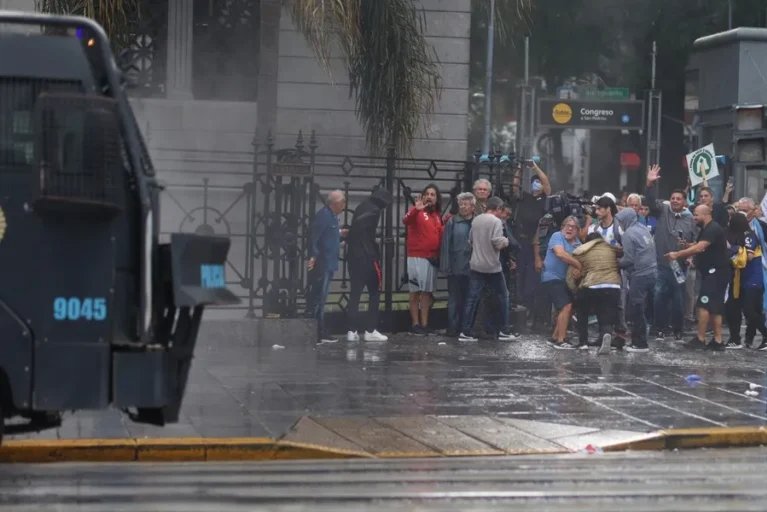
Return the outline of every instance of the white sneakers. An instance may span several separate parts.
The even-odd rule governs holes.
[[[364,341],[369,342],[383,342],[388,340],[388,337],[382,334],[376,330],[371,332],[365,331],[363,335]],[[357,331],[347,331],[347,342],[356,342],[360,341],[360,336]]]
[[[388,337],[380,333],[376,329],[372,332],[365,331],[364,336],[364,341],[375,341],[380,342],[387,341]]]

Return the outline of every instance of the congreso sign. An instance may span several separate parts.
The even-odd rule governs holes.
[[[552,98],[548,99],[540,99],[538,103],[538,127],[545,128],[571,128],[643,130],[644,116],[644,101],[638,100],[618,101],[580,100],[564,100]]]

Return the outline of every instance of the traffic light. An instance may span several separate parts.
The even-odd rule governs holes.
[[[735,114],[733,136],[733,160],[738,163],[751,164],[759,164],[767,161],[767,128],[765,121],[765,107],[760,105],[752,106],[735,106]]]

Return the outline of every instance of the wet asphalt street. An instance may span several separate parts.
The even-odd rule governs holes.
[[[275,512],[396,511],[614,511],[697,512],[720,511],[764,511],[767,498],[764,476],[767,472],[767,450],[763,448],[744,449],[617,453],[611,454],[428,459],[241,463],[0,465],[0,510],[19,512],[75,511],[79,512],[112,511],[220,512],[266,510]]]
[[[484,415],[644,432],[670,427],[745,425],[763,425],[767,419],[767,395],[763,390],[767,352],[743,350],[720,353],[687,351],[674,341],[650,342],[652,352],[645,354],[619,352],[597,357],[596,351],[558,351],[548,347],[541,336],[527,336],[512,344],[489,341],[462,343],[438,336],[420,337],[399,334],[386,343],[355,343],[315,344],[310,336],[286,334],[296,330],[281,327],[258,337],[256,323],[244,321],[211,321],[203,326],[180,423],[162,428],[133,424],[116,411],[69,414],[60,428],[39,433],[8,436],[33,438],[224,436],[282,436],[300,417],[456,415]]]

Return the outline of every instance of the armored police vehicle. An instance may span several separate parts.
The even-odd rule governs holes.
[[[0,12],[0,439],[5,418],[28,418],[32,427],[68,410],[105,408],[110,405],[126,410],[134,420],[159,424],[177,421],[204,305],[237,301],[225,285],[224,266],[229,248],[229,239],[191,234],[172,234],[161,244],[159,233],[159,184],[130,106],[105,33],[99,25],[86,18]]]

